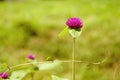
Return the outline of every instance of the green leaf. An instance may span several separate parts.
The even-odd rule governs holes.
[[[12,72],[11,77],[10,75],[10,80],[20,80],[24,78],[29,72],[30,74],[30,70],[18,70],[20,71],[16,71]]]
[[[73,38],[76,38],[80,36],[82,31],[81,30],[69,29],[69,32]]]
[[[61,65],[62,62],[58,60],[56,60],[52,62],[47,62],[39,64],[38,66],[39,70],[51,70],[56,69],[62,66]]]
[[[60,38],[66,35],[69,31],[69,29],[67,27],[61,31],[58,36]]]
[[[52,80],[69,80],[65,78],[61,78],[57,76],[53,75],[51,76],[52,78]]]

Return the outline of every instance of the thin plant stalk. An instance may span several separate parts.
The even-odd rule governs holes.
[[[72,80],[75,80],[75,38],[73,38],[73,46],[72,59]]]

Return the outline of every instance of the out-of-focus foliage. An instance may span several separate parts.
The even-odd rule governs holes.
[[[105,63],[98,66],[93,65],[89,65],[86,70],[84,72],[84,68],[86,69],[86,65],[84,64],[78,64],[77,72],[76,73],[78,80],[82,78],[84,80],[112,80],[113,70],[115,67],[120,61],[119,57],[120,55],[120,37],[119,35],[120,31],[119,27],[120,23],[120,8],[119,10],[120,1],[118,0],[100,0],[102,1],[96,0],[41,0],[27,1],[27,0],[22,2],[18,1],[18,2],[14,0],[15,1],[1,1],[0,4],[0,62],[6,62],[11,65],[23,62],[26,55],[26,54],[31,53],[35,53],[39,59],[39,60],[44,59],[45,59],[49,56],[53,59],[63,59],[67,60],[71,59],[72,45],[72,39],[69,34],[61,38],[57,37],[59,33],[60,32],[66,27],[65,23],[68,17],[79,17],[83,20],[84,24],[83,23],[84,27],[81,36],[77,39],[76,44],[76,59],[90,61],[99,61],[103,59],[107,56],[109,57],[107,61]],[[66,64],[65,67],[65,71],[66,75],[63,76],[67,77],[70,77],[70,70]],[[37,80],[39,76],[38,74],[43,74],[39,73],[35,75]],[[120,80],[120,77],[117,77],[117,80]]]

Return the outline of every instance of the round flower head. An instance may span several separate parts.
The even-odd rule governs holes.
[[[66,21],[66,25],[71,29],[77,29],[82,28],[83,24],[80,18],[70,18]]]
[[[35,55],[34,54],[30,54],[26,57],[29,59],[34,60],[35,59]]]
[[[9,77],[8,73],[0,73],[0,77],[4,79],[7,79]]]

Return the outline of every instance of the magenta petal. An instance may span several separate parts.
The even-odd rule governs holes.
[[[2,72],[1,74],[0,72],[0,77],[4,79],[7,79],[9,77],[8,73],[6,73]]]
[[[35,59],[35,55],[34,54],[30,54],[26,57],[29,59],[34,60]]]
[[[69,18],[66,22],[66,24],[69,28],[74,29],[82,28],[83,24],[81,19],[79,18]]]

